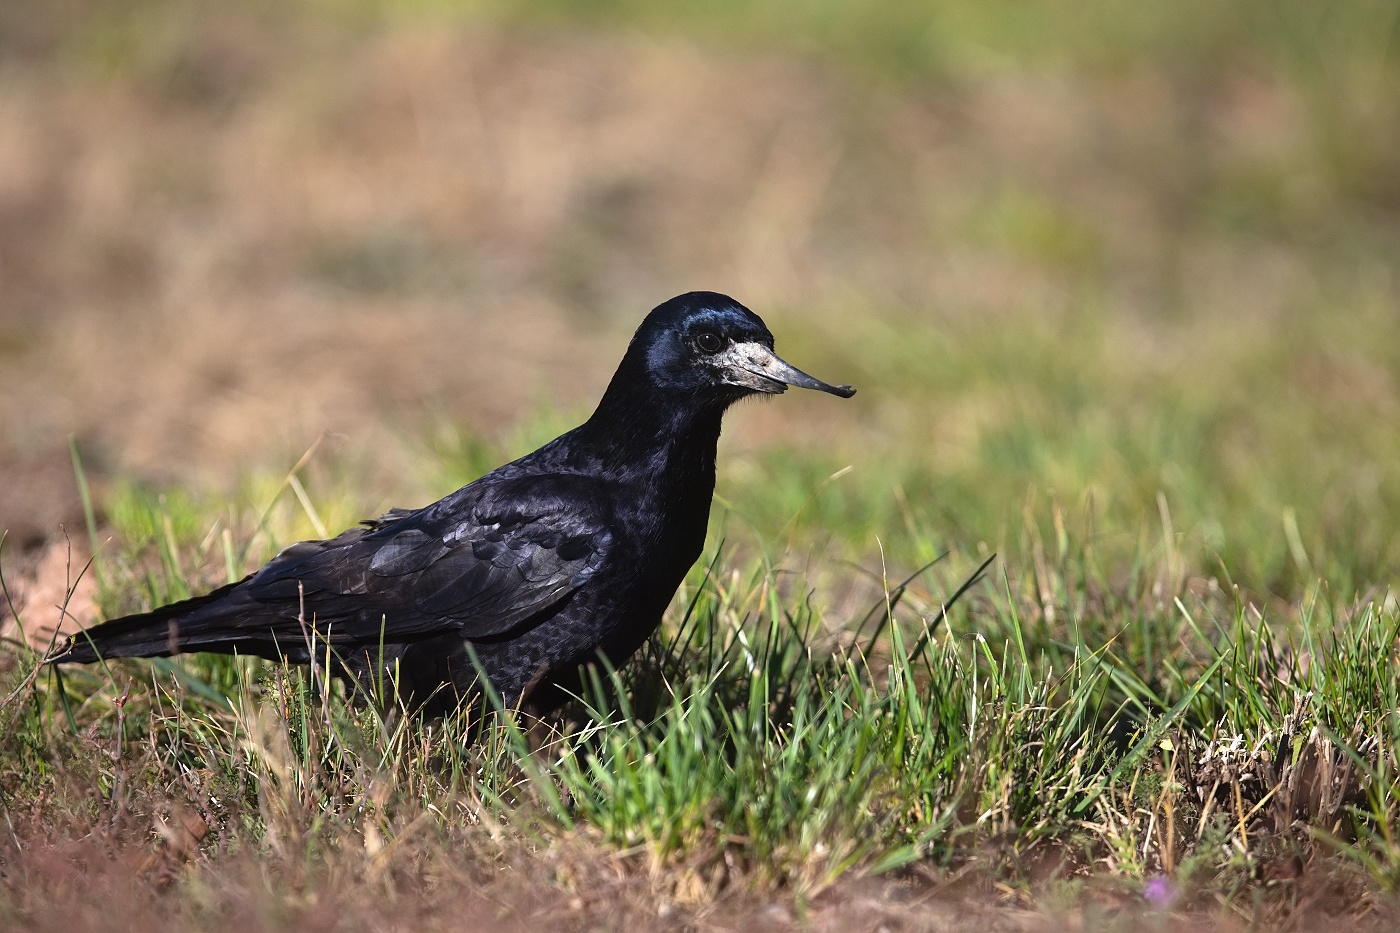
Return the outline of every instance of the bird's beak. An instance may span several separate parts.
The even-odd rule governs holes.
[[[844,398],[852,397],[857,391],[849,385],[832,385],[815,378],[792,366],[774,354],[772,350],[757,342],[735,343],[717,355],[716,361],[723,369],[726,382],[768,394],[779,394],[791,386],[818,390]]]

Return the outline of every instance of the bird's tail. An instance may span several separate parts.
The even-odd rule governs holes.
[[[193,651],[211,651],[225,653],[246,649],[239,639],[230,639],[227,626],[230,616],[238,613],[226,598],[237,584],[230,584],[204,595],[146,612],[115,619],[71,635],[46,658],[47,663],[91,663],[99,660],[126,657],[163,657]]]

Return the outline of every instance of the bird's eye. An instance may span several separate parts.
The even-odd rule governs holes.
[[[723,348],[725,341],[717,334],[710,332],[701,332],[695,336],[694,341],[698,349],[707,354],[713,354],[718,352]]]

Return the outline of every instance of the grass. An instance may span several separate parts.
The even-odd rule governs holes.
[[[1027,383],[1064,386],[1035,405],[1003,411],[961,470],[891,450],[857,460],[842,476],[826,456],[789,448],[734,452],[707,554],[685,583],[657,637],[622,671],[597,670],[589,692],[541,728],[505,715],[474,727],[462,717],[430,724],[348,707],[300,671],[250,659],[195,658],[43,673],[5,706],[1,752],[7,809],[28,803],[39,826],[59,810],[115,824],[163,856],[183,891],[206,883],[230,852],[257,853],[312,888],[326,870],[403,886],[428,884],[390,871],[400,851],[421,867],[466,841],[479,859],[511,848],[584,845],[613,854],[657,898],[696,911],[732,892],[786,891],[801,906],[851,874],[909,872],[912,867],[950,877],[972,865],[1011,889],[1042,890],[1047,879],[1113,879],[1131,890],[1165,874],[1195,906],[1253,911],[1271,867],[1297,855],[1314,873],[1352,865],[1351,883],[1380,897],[1400,882],[1396,631],[1400,608],[1391,589],[1349,582],[1383,579],[1394,538],[1352,538],[1348,548],[1305,532],[1321,519],[1305,493],[1317,475],[1259,457],[1252,484],[1288,510],[1257,516],[1262,501],[1219,479],[1230,441],[1216,438],[1198,385],[1159,386],[1163,428],[1145,432],[1133,411],[1114,411],[1112,392],[1082,381],[1133,378],[1111,366],[1056,377],[1057,359],[1024,344]],[[290,540],[342,526],[367,510],[354,473],[307,457],[290,475],[252,477],[234,499],[117,484],[100,510],[111,538],[96,561],[105,582],[100,601],[109,615],[185,596],[235,576]],[[428,446],[424,484],[438,491],[548,436],[566,419],[547,412],[500,443],[442,430]],[[1095,478],[1076,506],[1038,496],[1025,478],[1067,468]],[[1265,445],[1294,443],[1293,430],[1318,431],[1325,420],[1312,397]],[[196,814],[214,849],[179,842],[160,813]],[[999,338],[964,346],[961,366],[1010,352]],[[585,867],[553,866],[554,884],[586,889]],[[944,616],[943,605],[996,549],[988,571]],[[6,693],[31,673],[33,656],[12,654]],[[1152,445],[1173,444],[1171,488],[1150,485],[1167,458]],[[979,546],[958,529],[994,529]],[[1095,466],[1116,450],[1120,470]]]

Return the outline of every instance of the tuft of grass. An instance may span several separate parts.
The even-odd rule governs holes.
[[[304,891],[329,869],[395,888],[423,883],[399,875],[399,858],[435,863],[468,834],[479,852],[581,844],[603,851],[667,902],[698,909],[734,892],[786,891],[801,905],[850,875],[926,870],[949,876],[979,864],[1003,885],[1042,882],[1046,863],[1061,882],[1102,872],[1130,887],[1164,872],[1190,884],[1192,896],[1247,900],[1280,852],[1353,862],[1383,891],[1397,881],[1397,654],[1400,608],[1388,593],[1339,599],[1320,586],[1276,616],[1235,588],[1197,587],[1183,576],[1177,553],[1145,539],[1130,574],[1103,571],[1091,545],[1066,530],[1047,551],[1029,514],[1019,547],[978,584],[964,587],[981,561],[955,553],[903,581],[881,565],[867,591],[825,607],[813,595],[847,568],[810,558],[802,571],[750,542],[736,520],[687,582],[657,637],[622,671],[596,667],[583,694],[548,722],[530,723],[511,710],[425,722],[384,705],[351,705],[316,673],[252,659],[194,656],[43,674],[5,706],[0,755],[7,806],[70,807],[116,827],[136,811],[156,827],[151,858],[195,866],[179,883],[191,891],[233,851],[260,853]],[[226,569],[212,527],[280,540],[309,519],[286,483],[277,501],[211,515],[186,498],[118,489],[110,515],[118,545],[103,552],[110,589],[144,578],[151,601],[220,581]],[[556,864],[553,881],[566,889],[584,883],[577,863]],[[17,654],[7,666],[10,682],[29,674],[36,658]],[[21,887],[5,887],[0,902],[22,917]],[[200,826],[194,843],[169,827]]]

